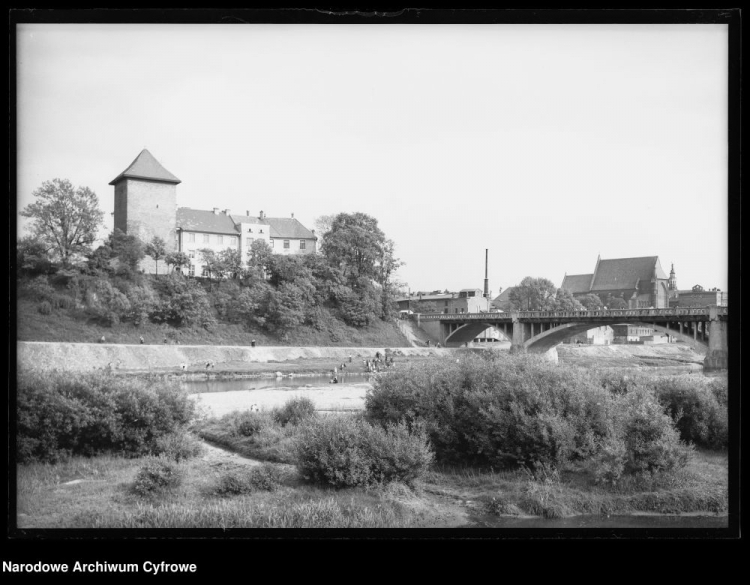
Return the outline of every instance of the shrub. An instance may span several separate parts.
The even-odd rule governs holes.
[[[198,456],[202,454],[204,450],[202,445],[194,436],[187,432],[183,431],[178,431],[159,437],[156,441],[154,450],[156,454],[178,462],[190,459]]]
[[[296,397],[288,401],[279,409],[274,409],[273,414],[275,421],[283,426],[288,424],[297,425],[307,419],[315,415],[315,406],[313,401],[307,397]]]
[[[42,275],[30,280],[24,282],[19,292],[21,296],[23,296],[32,300],[43,301],[51,301],[55,294],[55,290],[49,283],[47,276]]]
[[[597,451],[602,440],[611,432],[609,416],[613,398],[594,378],[579,370],[557,366],[534,356],[511,357],[494,355],[487,357],[467,355],[458,363],[435,359],[424,365],[411,365],[375,380],[374,389],[365,397],[368,420],[384,423],[403,422],[410,426],[419,420],[424,425],[439,459],[443,461],[499,465],[530,465],[538,462],[555,464],[572,459],[585,459]]]
[[[725,400],[726,390],[725,385],[717,384],[706,385],[703,380],[694,380],[683,377],[661,378],[656,385],[656,391],[659,401],[673,419],[683,441],[694,443],[701,446],[717,449],[726,448],[728,440],[728,413]]]
[[[274,491],[279,487],[281,472],[276,466],[269,464],[264,464],[260,466],[243,469],[234,469],[223,474],[214,489],[214,493],[220,495],[240,495],[252,493],[256,491]]]
[[[149,454],[158,452],[157,440],[183,428],[194,416],[195,404],[177,384],[154,380],[135,380],[113,376],[105,372],[79,374],[67,372],[44,373],[21,371],[18,378],[17,403],[17,420],[18,456],[20,462],[34,460],[55,461],[69,453],[88,455],[110,451],[132,455]]]
[[[75,307],[75,300],[69,296],[65,294],[55,294],[52,299],[51,303],[55,309],[63,309],[67,310]]]
[[[139,469],[132,488],[137,495],[144,497],[160,494],[164,492],[173,490],[181,485],[183,478],[182,470],[175,464],[166,458],[155,457],[150,459]]]
[[[426,472],[434,457],[425,434],[419,427],[410,432],[405,424],[389,425],[385,428],[371,425],[361,417],[339,416],[310,419],[301,426],[299,438],[296,446],[298,465],[304,477],[316,483],[328,484],[337,487],[367,486],[397,481],[410,485]]]
[[[225,415],[222,420],[228,425],[229,432],[232,436],[251,437],[256,435],[265,429],[274,425],[273,415],[267,412],[261,411],[237,411]]]
[[[50,302],[46,300],[44,300],[39,303],[38,309],[40,313],[44,315],[48,315],[51,314],[52,310],[52,306]]]
[[[665,471],[683,468],[688,462],[692,452],[690,447],[681,442],[672,420],[664,411],[653,392],[647,388],[637,388],[620,398],[616,415],[616,423],[626,451],[625,470],[630,473]]]

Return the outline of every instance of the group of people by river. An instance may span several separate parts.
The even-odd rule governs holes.
[[[387,354],[382,355],[378,350],[373,359],[364,359],[363,364],[365,372],[370,373],[376,373],[392,367],[395,363],[393,357]],[[329,383],[339,383],[339,374],[343,375],[351,366],[347,366],[347,363],[342,363],[340,366],[334,368],[330,373],[332,377]],[[353,358],[349,355],[348,363],[352,364]]]

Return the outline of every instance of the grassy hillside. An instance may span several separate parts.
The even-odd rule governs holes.
[[[323,330],[302,326],[296,328],[285,339],[262,330],[251,330],[242,325],[219,322],[208,330],[201,327],[188,327],[176,328],[163,324],[145,323],[137,327],[125,322],[110,326],[102,325],[79,309],[55,309],[49,316],[39,313],[37,302],[19,299],[17,318],[17,341],[71,342],[90,343],[97,342],[103,335],[108,343],[138,344],[141,335],[148,344],[163,343],[165,336],[171,344],[178,342],[184,345],[208,344],[223,345],[249,345],[253,339],[260,345],[384,347],[408,347],[409,343],[392,322],[377,321],[369,327],[359,328],[350,327],[337,320],[328,322]]]

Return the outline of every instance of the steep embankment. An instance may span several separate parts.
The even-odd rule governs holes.
[[[282,362],[294,360],[318,360],[322,357],[344,363],[350,356],[354,359],[372,359],[377,351],[384,352],[386,348],[338,347],[260,347],[197,345],[143,345],[25,342],[18,342],[18,365],[23,368],[48,370],[61,369],[76,371],[86,371],[110,367],[114,369],[137,372],[178,370],[183,363],[193,370],[210,361],[217,364],[266,363]],[[429,355],[448,355],[454,350],[429,348],[393,348],[394,356],[425,357]]]

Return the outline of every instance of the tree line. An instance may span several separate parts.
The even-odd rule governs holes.
[[[39,300],[42,312],[74,303],[108,323],[130,321],[137,325],[147,320],[180,326],[187,325],[211,326],[217,319],[280,331],[282,335],[301,324],[323,329],[330,318],[339,319],[356,328],[393,317],[396,288],[394,273],[403,264],[395,255],[395,243],[386,237],[375,218],[363,213],[342,213],[324,218],[328,229],[322,235],[320,254],[277,255],[264,240],[254,241],[245,259],[236,249],[198,251],[206,268],[205,278],[187,278],[185,272],[191,261],[184,252],[169,251],[165,242],[157,237],[146,243],[115,228],[101,245],[93,247],[95,234],[103,219],[96,196],[89,188],[74,189],[68,180],[54,179],[33,193],[37,200],[20,213],[31,220],[29,235],[18,241],[17,266],[28,297]],[[138,266],[147,255],[155,261],[157,275],[145,275]],[[166,269],[159,275],[160,264]]]

